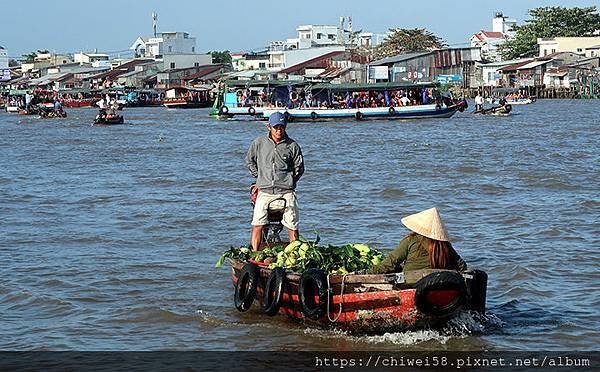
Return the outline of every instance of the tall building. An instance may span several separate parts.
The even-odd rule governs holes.
[[[8,52],[7,51],[4,47],[0,46],[0,69],[7,69],[9,66]]]
[[[4,47],[0,46],[0,81],[6,81],[11,79],[11,76],[9,67],[9,63],[8,52]]]
[[[482,56],[486,61],[496,62],[501,60],[501,56],[497,48],[506,41],[514,37],[515,33],[514,28],[516,25],[516,20],[504,16],[502,12],[496,12],[492,21],[492,31],[481,30],[473,35],[470,39],[471,47],[480,47]]]
[[[188,33],[184,32],[159,32],[156,37],[138,37],[129,49],[134,51],[137,57],[142,57],[159,58],[164,55],[183,54],[196,54],[196,37],[190,37]]]

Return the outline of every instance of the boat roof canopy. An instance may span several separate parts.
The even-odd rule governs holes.
[[[307,85],[310,83],[306,81],[301,81],[291,80],[293,81],[285,80],[255,80],[251,81],[247,80],[229,80],[224,83],[230,87],[267,87],[290,86],[302,86]]]
[[[440,87],[440,83],[432,82],[413,83],[411,82],[383,82],[381,83],[376,83],[356,84],[352,83],[346,84],[338,84],[322,83],[313,85],[311,90],[321,90],[344,91],[371,91],[394,90],[403,89],[426,88]]]

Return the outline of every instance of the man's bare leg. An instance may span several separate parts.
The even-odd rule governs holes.
[[[299,231],[297,230],[288,229],[288,231],[289,241],[292,242],[298,239],[299,235]]]
[[[261,225],[257,225],[259,226],[252,225],[251,239],[252,249],[255,251],[261,250],[260,249],[262,237],[263,226]]]

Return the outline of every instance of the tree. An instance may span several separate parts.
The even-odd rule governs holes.
[[[396,28],[388,30],[392,33],[375,49],[375,58],[383,58],[400,54],[407,53],[433,50],[446,46],[445,42],[440,38],[431,32],[423,28],[403,29]]]
[[[224,50],[226,51],[212,51],[208,53],[211,54],[212,59],[212,63],[216,64],[220,63],[225,64],[231,64],[232,60],[232,58],[229,50]]]
[[[583,8],[543,7],[531,9],[528,13],[533,19],[526,20],[524,25],[514,27],[515,37],[501,45],[499,49],[504,59],[510,59],[533,56],[537,55],[537,38],[543,38],[566,37],[578,37],[593,36],[596,31],[600,29],[600,15],[597,11],[595,6]]]
[[[46,54],[50,52],[47,50],[37,50],[37,52],[32,52],[28,54],[24,54],[22,55],[24,63],[32,63],[34,62],[36,57],[40,54]]]

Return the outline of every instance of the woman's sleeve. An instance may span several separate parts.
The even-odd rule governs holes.
[[[397,272],[403,271],[401,265],[406,259],[408,255],[409,241],[406,237],[399,244],[397,248],[393,251],[380,263],[372,267],[368,270],[368,274],[383,274]]]
[[[462,272],[467,270],[467,265],[466,263],[460,256],[452,246],[452,250],[457,269],[458,271]]]

